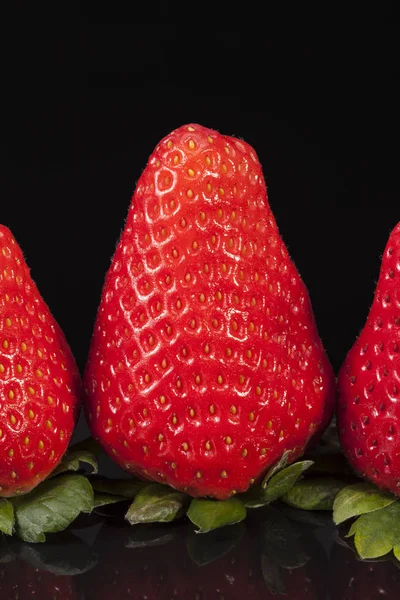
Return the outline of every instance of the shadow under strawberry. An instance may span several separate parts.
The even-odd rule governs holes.
[[[400,593],[400,569],[391,558],[371,561],[367,561],[359,559],[356,552],[350,547],[346,547],[337,542],[333,547],[330,564],[330,597],[334,599],[347,600],[379,600],[383,598],[394,599],[398,598]]]
[[[100,558],[96,567],[82,576],[85,598],[100,600],[117,597],[124,598],[145,598],[149,600],[173,599],[221,600],[252,598],[274,598],[282,593],[293,600],[321,598],[321,574],[324,570],[320,559],[323,554],[320,548],[311,552],[303,547],[302,534],[276,509],[268,507],[257,512],[257,518],[250,517],[246,522],[215,530],[206,534],[197,534],[192,525],[186,522],[157,525],[140,525],[133,527],[105,524],[100,532],[95,545]]]

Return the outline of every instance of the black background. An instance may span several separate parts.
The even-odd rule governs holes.
[[[164,1],[152,2],[129,16],[112,14],[96,5],[81,3],[79,11],[38,13],[38,7],[3,18],[2,125],[1,143],[0,222],[10,227],[22,248],[40,291],[61,325],[83,371],[104,276],[123,225],[135,184],[156,143],[174,128],[192,121],[247,140],[258,152],[269,189],[270,203],[287,246],[308,287],[323,341],[336,372],[366,319],[379,270],[380,257],[391,229],[400,219],[398,180],[398,98],[395,91],[399,74],[396,21],[390,9],[380,12],[341,12],[339,5],[325,5],[324,13],[282,5],[282,14],[263,12],[260,5],[250,1],[236,7],[223,3],[189,5]]]

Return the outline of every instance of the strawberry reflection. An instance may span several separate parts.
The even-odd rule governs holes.
[[[323,551],[309,530],[305,538],[301,530],[276,509],[270,508],[264,510],[258,510],[243,523],[228,527],[205,534],[196,534],[193,527],[185,521],[179,524],[126,526],[118,528],[105,524],[96,542],[96,549],[100,556],[97,567],[84,575],[85,598],[100,600],[115,598],[133,598],[151,600],[169,599],[180,600],[222,600],[250,598],[255,600],[273,598],[282,595],[293,600],[323,598],[321,584],[321,573],[326,570],[323,564]]]

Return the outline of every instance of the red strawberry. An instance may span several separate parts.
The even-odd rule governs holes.
[[[312,434],[330,420],[334,396],[334,375],[319,339],[307,290],[289,257],[269,206],[261,167],[253,149],[247,143],[195,124],[183,126],[164,138],[155,149],[137,185],[124,230],[105,281],[85,374],[87,392],[86,409],[92,433],[125,470],[187,491],[194,496],[210,496],[223,499],[236,492],[243,492],[287,451],[291,450],[291,462],[302,454]]]
[[[40,295],[32,279],[22,253],[10,231],[0,224],[0,496],[10,496],[29,491],[44,479],[59,463],[68,445],[78,413],[78,399],[80,388],[80,378],[72,355],[63,334]]]
[[[379,487],[400,495],[400,439],[399,434],[400,412],[400,276],[400,222],[391,233],[382,260],[380,274],[373,302],[364,328],[348,354],[340,370],[338,381],[339,386],[338,419],[339,434],[342,447],[351,465],[360,475],[369,479]]]

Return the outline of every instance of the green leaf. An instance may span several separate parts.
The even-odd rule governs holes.
[[[192,499],[187,515],[188,517],[198,528],[198,533],[204,533],[228,525],[232,525],[245,519],[246,515],[246,510],[243,504],[238,499],[232,498],[224,501],[203,499]]]
[[[134,478],[118,479],[97,479],[93,478],[91,482],[93,489],[97,492],[123,497],[126,499],[132,499],[137,495],[140,490],[149,485],[149,483]]]
[[[22,496],[14,497],[12,501],[15,514],[15,529],[18,536],[23,540],[29,542],[45,542],[46,534],[65,530],[78,516],[81,512],[90,513],[93,508],[93,489],[88,480],[83,475],[62,475],[62,476],[46,480],[31,492]]]
[[[278,499],[290,490],[299,478],[313,463],[312,461],[301,461],[293,464],[281,470],[271,477],[267,482],[264,493],[265,501],[268,504]]]
[[[391,504],[396,501],[396,497],[391,494],[385,493],[372,484],[365,482],[361,482],[355,484],[349,485],[342,489],[336,497],[333,507],[333,519],[335,524],[339,524],[350,518],[372,512],[383,508]]]
[[[387,554],[393,550],[395,556],[398,560],[400,556],[400,500],[378,510],[362,515],[353,523],[346,538],[354,535],[354,540],[355,546],[361,558],[366,559],[378,558]]]
[[[188,501],[188,496],[169,487],[156,483],[147,485],[137,494],[125,517],[131,525],[141,523],[168,522],[173,520],[183,515]]]
[[[0,532],[4,533],[7,535],[12,535],[14,524],[14,512],[12,504],[7,499],[0,498]]]
[[[119,502],[126,502],[127,498],[123,496],[120,496],[109,494],[98,492],[94,493],[94,503],[93,507],[96,508],[101,508],[99,507],[115,504]]]
[[[347,483],[337,478],[326,476],[328,477],[315,477],[296,482],[294,486],[280,499],[290,506],[304,510],[332,510],[335,499],[340,490],[347,486]]]
[[[270,468],[265,477],[262,483],[262,488],[266,488],[268,482],[271,477],[276,473],[281,470],[286,466],[290,456],[291,450],[286,450],[288,451],[285,451],[280,459],[274,466]]]
[[[50,478],[63,473],[70,471],[78,471],[81,467],[81,463],[83,463],[91,466],[93,474],[98,472],[98,466],[96,456],[88,451],[84,450],[71,450],[73,451],[68,451],[56,469],[51,473]]]
[[[243,504],[247,508],[259,508],[268,504],[278,499],[282,496],[295,484],[298,479],[313,463],[312,461],[304,461],[295,463],[281,470],[274,475],[272,475],[268,481],[265,489],[259,485],[253,486],[247,491],[236,496]]]

